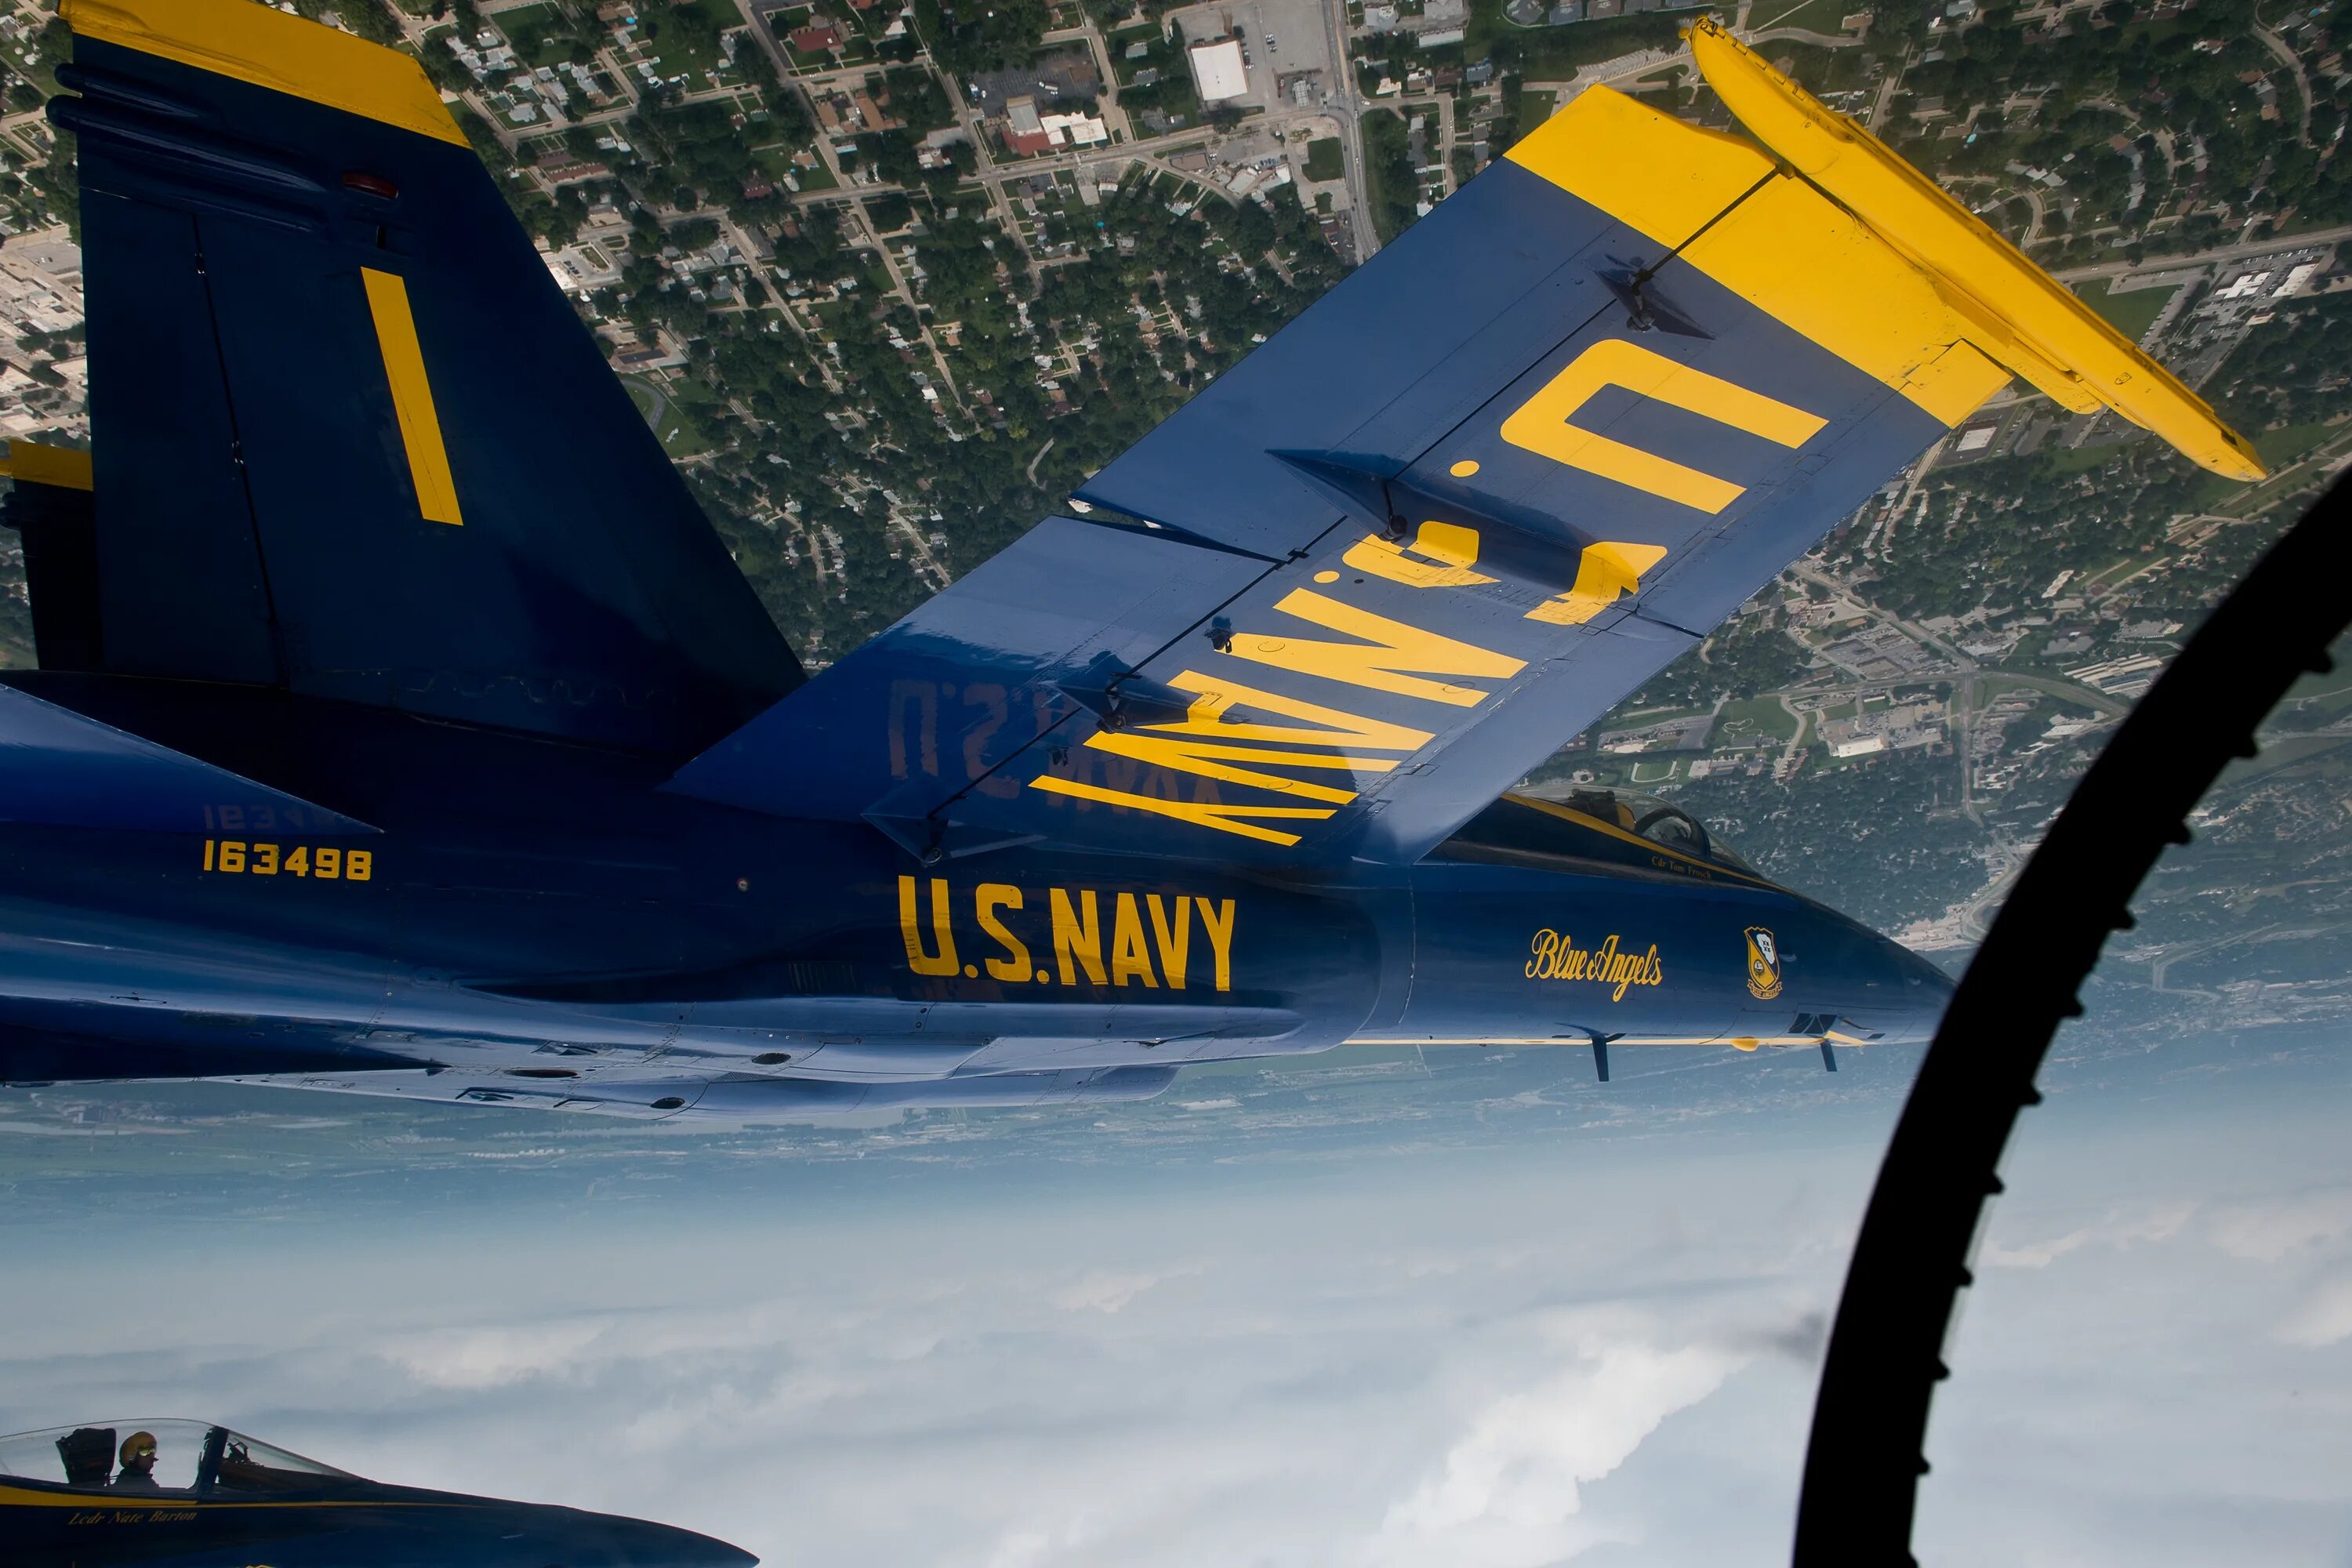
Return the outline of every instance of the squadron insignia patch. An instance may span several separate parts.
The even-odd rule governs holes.
[[[1747,953],[1747,984],[1752,995],[1760,1000],[1772,1000],[1780,995],[1782,986],[1781,960],[1775,937],[1768,928],[1747,928],[1745,932]]]

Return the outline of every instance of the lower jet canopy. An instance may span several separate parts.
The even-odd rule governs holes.
[[[757,1562],[751,1553],[689,1531],[635,1519],[374,1482],[298,1456],[216,1425],[183,1419],[114,1420],[0,1437],[0,1561],[24,1568],[96,1568],[134,1563],[158,1568],[235,1568],[263,1562],[274,1568],[730,1568]]]

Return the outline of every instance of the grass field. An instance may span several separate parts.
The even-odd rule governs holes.
[[[835,188],[837,183],[829,168],[821,159],[814,167],[803,168],[793,162],[793,148],[779,144],[753,150],[754,160],[772,180],[780,185],[787,173],[795,178],[802,193]]]
[[[1720,710],[1717,736],[1723,740],[1768,735],[1785,741],[1795,737],[1800,720],[1786,710],[1776,698],[1760,698],[1728,702]]]
[[[715,0],[696,0],[690,5],[659,6],[656,11],[670,13],[667,16],[649,13],[639,29],[659,58],[654,67],[665,78],[687,73],[690,90],[709,85],[700,73],[717,69],[723,58],[717,41],[719,31],[744,25],[742,16],[732,5]],[[678,12],[698,11],[698,18],[681,20]]]
[[[2275,471],[2299,459],[2339,427],[2319,423],[2289,426],[2255,436],[2253,441],[2257,451],[2266,465]]]
[[[2068,477],[2097,469],[2123,456],[2122,448],[2116,444],[2108,443],[2081,448],[2044,447],[2041,454],[2047,468],[2054,476]]]
[[[1312,181],[1334,181],[1342,177],[1344,171],[1340,139],[1335,137],[1315,139],[1309,142],[1303,171],[1306,178]]]
[[[667,455],[675,459],[697,455],[709,448],[710,443],[693,416],[691,409],[681,402],[672,388],[659,387],[646,378],[636,376],[620,377],[638,412],[651,423],[657,409],[661,419],[656,430]]]
[[[2081,298],[2125,336],[2136,342],[2146,332],[2177,290],[2162,289],[2143,289],[2111,294],[2108,280],[2099,279],[2084,283],[2076,291]]]
[[[2334,670],[2326,674],[2305,676],[2290,691],[2285,701],[2308,704],[2332,721],[2352,710],[2352,660],[2345,660]]]
[[[1868,9],[1865,5],[1852,4],[1850,0],[1765,0],[1750,9],[1750,26],[1759,31],[1781,26],[1800,28],[1832,37],[1842,36],[1842,20],[1851,11]]]
[[[2300,460],[2329,436],[2338,433],[2340,426],[2318,424],[2294,425],[2252,437],[2255,449],[2273,477]],[[2245,491],[2243,483],[2216,475],[2202,476],[2188,504],[2200,510],[2217,507]]]
[[[2240,789],[2271,773],[2325,756],[2347,747],[2347,743],[2341,735],[2317,735],[2287,736],[2266,743],[2253,759],[2233,759],[2225,768],[2208,798],[2217,797],[2228,790]]]

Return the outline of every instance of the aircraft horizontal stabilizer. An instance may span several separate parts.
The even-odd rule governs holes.
[[[377,828],[6,686],[0,684],[0,821],[44,826],[207,834],[257,828],[320,837],[374,834]]]

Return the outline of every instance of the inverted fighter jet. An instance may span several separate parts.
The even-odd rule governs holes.
[[[636,1519],[373,1482],[206,1422],[166,1419],[112,1422],[0,1436],[0,1559],[25,1568],[233,1568],[263,1563],[280,1568],[735,1568],[758,1561],[734,1546],[681,1529]]]
[[[64,0],[75,49],[50,115],[79,138],[92,450],[15,447],[6,521],[22,533],[40,668],[0,679],[0,1081],[203,1077],[635,1116],[772,1117],[1151,1096],[1185,1063],[1319,1051],[1346,1043],[1568,1045],[1632,1047],[1820,1047],[1925,1038],[1948,992],[1940,974],[1889,941],[1763,876],[1677,806],[1600,786],[1556,799],[1511,792],[1526,773],[1678,656],[2014,377],[2074,412],[2114,411],[2222,475],[2259,477],[2252,449],[2182,384],[1885,147],[1702,19],[1689,46],[1744,134],[1698,129],[1603,87],[1585,92],[983,565],[817,675],[795,661],[415,60],[246,0]]]

